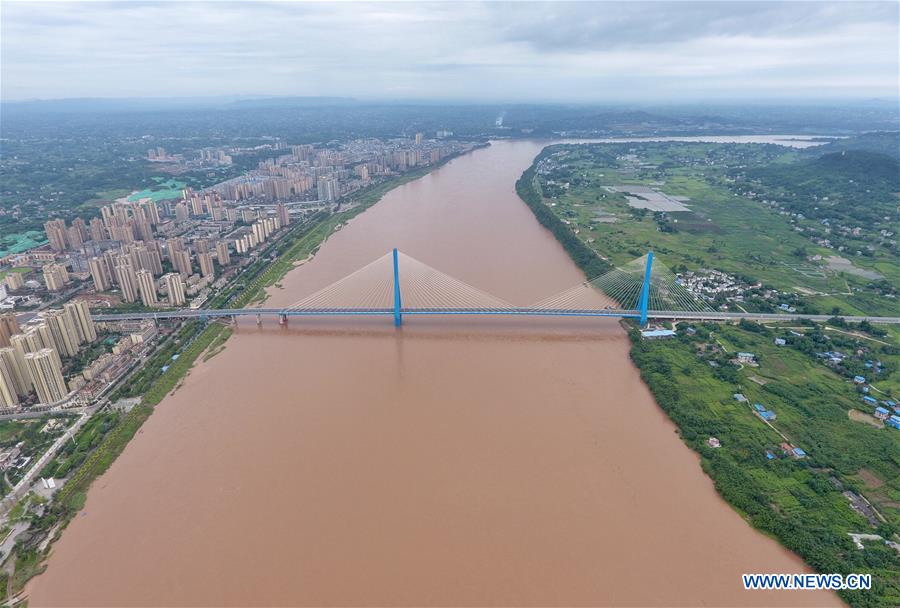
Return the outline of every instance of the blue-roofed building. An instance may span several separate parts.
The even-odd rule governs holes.
[[[878,401],[872,397],[867,395],[863,397],[863,401],[868,404],[873,406],[877,405]]]
[[[866,381],[865,377],[858,375],[853,377],[853,381],[857,384],[864,384]]]
[[[807,456],[807,453],[802,449],[798,447],[794,447],[796,448],[793,448],[793,454],[795,458],[803,458]]]
[[[778,346],[782,346],[786,345],[786,340],[782,338],[775,338],[774,340],[774,344]]]
[[[755,403],[753,406],[756,411],[761,412],[766,411],[766,409],[763,405],[759,403]]]
[[[740,393],[733,394],[733,398],[740,403],[743,403],[748,401],[748,400],[744,395]]]
[[[775,459],[776,458],[774,454],[770,451],[766,451],[766,458],[769,460]]]
[[[676,331],[668,329],[657,329],[655,330],[650,330],[642,331],[641,334],[642,338],[649,339],[659,339],[668,338],[676,336]]]
[[[891,415],[885,423],[896,429],[900,429],[900,416],[896,415]]]
[[[759,414],[763,419],[768,421],[775,420],[776,416],[775,412],[767,410],[765,411],[759,413]]]
[[[890,416],[890,412],[886,408],[880,407],[876,407],[874,414],[877,419],[882,420],[887,420]]]

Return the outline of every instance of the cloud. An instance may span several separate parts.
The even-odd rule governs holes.
[[[738,2],[416,3],[170,2],[39,3],[4,1],[0,32],[0,82],[3,98],[254,95],[340,95],[371,98],[407,97],[445,99],[604,101],[634,99],[681,99],[705,97],[896,96],[898,84],[898,4],[894,2]]]

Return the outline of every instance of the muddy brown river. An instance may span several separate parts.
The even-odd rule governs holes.
[[[221,354],[195,368],[181,387],[160,405],[122,455],[92,487],[85,505],[55,546],[46,572],[30,584],[30,606],[549,605],[707,606],[838,605],[836,596],[818,592],[743,592],[741,572],[808,572],[800,559],[754,530],[723,501],[629,362],[626,333],[611,319],[407,318],[399,331],[387,319],[292,321],[290,326],[242,324]],[[544,144],[533,142],[501,142],[454,160],[428,176],[398,188],[331,237],[312,261],[295,269],[271,295],[271,305],[289,304],[397,247],[425,263],[516,304],[526,305],[581,282],[583,277],[550,233],[541,228],[514,192],[514,183]]]

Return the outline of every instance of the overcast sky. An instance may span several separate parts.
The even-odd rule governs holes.
[[[748,2],[410,3],[155,2],[65,3],[3,1],[0,10],[0,83],[3,100],[37,98],[255,95],[346,96],[361,98],[511,101],[595,101],[862,97],[898,97],[898,2]]]

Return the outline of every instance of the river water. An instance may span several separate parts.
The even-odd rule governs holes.
[[[746,592],[741,589],[741,572],[808,572],[802,561],[748,526],[719,496],[629,363],[627,336],[614,320],[431,319],[408,317],[399,331],[387,319],[294,321],[289,326],[242,324],[221,354],[197,366],[178,390],[160,405],[122,455],[90,490],[87,503],[56,544],[46,572],[30,584],[31,606],[246,605],[838,605],[831,594]],[[269,298],[272,305],[287,305],[397,247],[425,263],[515,304],[526,305],[583,281],[580,272],[514,193],[514,182],[545,144],[503,141],[459,158],[427,176],[396,189],[328,240],[313,260],[291,272]]]

